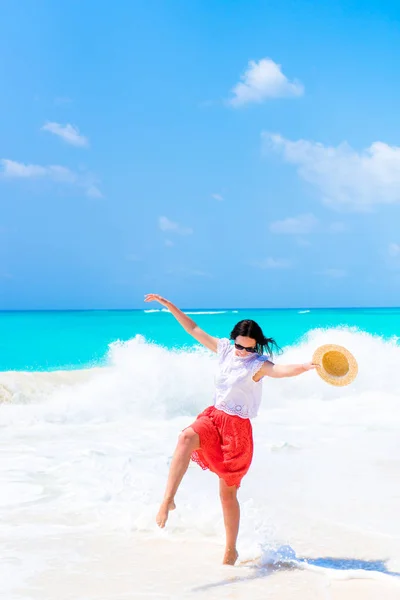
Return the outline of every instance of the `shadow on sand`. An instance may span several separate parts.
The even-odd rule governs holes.
[[[221,581],[193,588],[192,591],[198,592],[242,582],[258,579],[265,578],[279,571],[286,571],[298,569],[307,569],[308,566],[324,569],[343,571],[362,571],[370,573],[378,573],[393,577],[400,577],[400,573],[389,571],[386,565],[386,561],[380,560],[375,560],[371,561],[355,559],[326,557],[316,558],[295,557],[294,552],[293,557],[280,559],[278,558],[272,562],[263,563],[262,557],[257,561],[249,561],[239,564],[242,573],[235,576],[231,576]],[[243,569],[246,569],[246,574],[243,574]]]

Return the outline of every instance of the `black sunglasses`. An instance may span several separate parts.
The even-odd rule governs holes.
[[[257,347],[245,347],[235,342],[234,345],[237,350],[244,350],[249,353],[256,353],[257,351]]]

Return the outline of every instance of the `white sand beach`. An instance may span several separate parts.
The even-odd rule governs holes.
[[[379,541],[350,535],[345,542],[344,531],[335,531],[343,541],[335,547],[321,542],[319,556],[309,556],[311,562],[329,553],[330,568],[285,561],[263,565],[258,560],[233,567],[224,567],[219,564],[223,546],[200,541],[161,539],[151,541],[137,534],[125,535],[93,533],[72,534],[66,533],[8,544],[9,553],[2,565],[2,577],[7,593],[2,597],[11,599],[64,600],[124,600],[128,598],[144,600],[150,598],[157,600],[180,598],[185,599],[216,598],[294,600],[375,600],[380,597],[390,600],[398,600],[400,592],[400,573],[395,576],[376,571],[368,571],[374,560],[378,562],[387,548],[386,544],[379,545]],[[24,576],[12,589],[7,587],[8,579],[17,571]],[[400,555],[386,565],[387,569],[400,567]],[[340,565],[347,561],[348,570],[341,570]],[[352,547],[353,561],[349,555],[349,547]],[[360,556],[368,557],[364,564]]]

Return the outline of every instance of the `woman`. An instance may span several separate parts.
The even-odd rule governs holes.
[[[204,469],[208,469],[217,474],[220,480],[220,492],[226,535],[226,546],[223,564],[233,565],[237,561],[238,554],[236,547],[240,516],[240,510],[237,498],[237,490],[252,461],[253,451],[252,429],[250,419],[257,415],[262,393],[262,379],[266,376],[277,378],[296,376],[315,368],[314,364],[310,363],[293,365],[276,365],[266,356],[262,356],[265,349],[271,357],[273,347],[277,347],[273,339],[265,337],[259,325],[251,320],[239,321],[231,332],[230,339],[234,341],[233,347],[228,339],[218,339],[201,330],[191,318],[185,314],[171,302],[156,294],[149,294],[144,297],[146,302],[156,301],[167,308],[185,330],[199,342],[210,350],[218,354],[219,365],[214,398],[214,405],[205,409],[197,418],[194,423],[181,433],[171,464],[165,494],[155,521],[162,529],[165,525],[170,511],[175,509],[175,495],[189,464],[190,457]]]

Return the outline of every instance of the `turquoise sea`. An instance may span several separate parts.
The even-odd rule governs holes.
[[[139,334],[150,342],[155,342],[171,349],[193,345],[191,338],[183,331],[170,314],[162,310],[150,308],[146,310],[21,312],[0,312],[0,371],[13,370],[41,371],[63,369],[78,369],[106,364],[109,345],[119,340],[126,341]],[[228,309],[186,310],[200,326],[213,335],[226,338],[236,322],[246,318],[254,319],[260,324],[268,337],[274,337],[281,347],[297,344],[308,331],[317,329],[352,328],[388,339],[400,335],[400,308],[342,308],[338,309]]]

